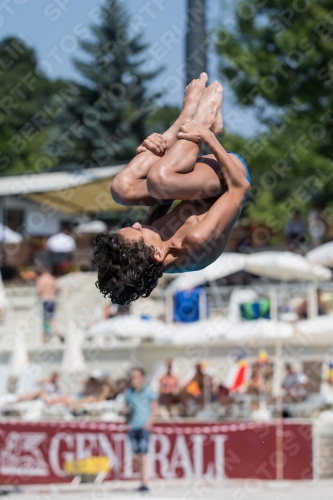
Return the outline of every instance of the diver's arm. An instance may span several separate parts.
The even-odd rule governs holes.
[[[183,245],[193,249],[200,249],[213,240],[217,241],[224,236],[224,231],[235,219],[239,214],[241,210],[242,204],[250,188],[250,185],[247,179],[245,170],[238,158],[226,151],[216,138],[212,132],[203,126],[194,121],[183,124],[177,137],[180,139],[184,139],[199,143],[204,142],[215,157],[220,167],[228,189],[212,206],[204,217],[184,238]]]

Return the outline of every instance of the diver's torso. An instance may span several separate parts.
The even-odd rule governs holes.
[[[202,269],[216,260],[224,250],[228,242],[232,230],[238,218],[238,215],[231,224],[225,229],[218,242],[214,242],[195,251],[190,248],[183,248],[182,243],[185,237],[205,216],[216,200],[216,198],[211,198],[203,200],[182,201],[169,213],[154,223],[154,225],[159,231],[160,236],[164,240],[172,240],[175,244],[175,248],[173,252],[167,256],[165,263],[167,273],[175,273],[198,270]]]

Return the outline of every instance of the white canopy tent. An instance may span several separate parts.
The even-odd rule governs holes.
[[[110,183],[117,173],[121,171],[125,165],[119,165],[115,166],[110,166],[66,171],[52,172],[14,176],[6,176],[1,178],[0,187],[0,198],[20,196],[36,203],[46,205],[66,214],[75,214],[105,212],[114,210],[118,211],[126,209],[115,203],[110,194]]]

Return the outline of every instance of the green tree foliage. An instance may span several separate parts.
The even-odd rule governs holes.
[[[164,105],[160,107],[153,108],[150,114],[147,119],[147,135],[155,132],[162,134],[174,123],[179,116],[182,109],[176,106]]]
[[[119,160],[126,160],[133,155],[137,146],[145,138],[145,123],[156,95],[148,95],[147,84],[157,73],[144,70],[147,62],[146,51],[147,46],[143,43],[141,35],[130,27],[130,18],[119,0],[107,0],[101,9],[100,23],[91,28],[93,40],[82,40],[80,44],[86,55],[85,61],[76,60],[75,65],[87,83],[80,86],[80,95],[67,105],[65,113],[59,116],[60,136],[54,145],[59,159],[64,163],[71,162],[87,166],[100,165]]]
[[[263,124],[264,132],[254,139],[244,140],[239,152],[248,162],[253,180],[252,201],[265,191],[272,190],[275,201],[284,202],[283,210],[288,214],[294,205],[302,208],[323,190],[333,193],[332,135],[333,129],[333,23],[332,4],[330,0],[320,0],[313,2],[309,0],[255,0],[251,2],[238,0],[235,6],[235,25],[230,29],[220,29],[217,47],[221,58],[221,73],[230,83],[241,106],[255,107],[258,118]]]
[[[21,172],[28,170],[39,170],[52,165],[52,160],[44,155],[43,148],[49,137],[49,125],[52,121],[49,113],[48,126],[41,120],[41,112],[43,108],[47,109],[53,96],[61,87],[61,81],[53,82],[44,77],[38,70],[36,57],[33,49],[29,47],[20,40],[15,38],[5,38],[0,43],[0,73],[1,77],[0,96],[0,173]]]

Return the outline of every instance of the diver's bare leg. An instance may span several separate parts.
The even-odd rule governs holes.
[[[116,202],[129,206],[136,205],[153,206],[164,201],[162,200],[157,200],[148,193],[146,180],[149,173],[153,166],[159,162],[161,158],[149,151],[147,151],[138,155],[126,166],[124,170],[117,175],[113,181],[111,187],[111,193]],[[167,151],[170,150],[177,140],[176,135],[184,122],[193,118],[202,95],[208,78],[205,72],[202,74],[198,80],[194,80],[186,87],[183,107],[180,116],[176,121],[163,135],[168,144]]]
[[[222,191],[221,179],[216,170],[205,161],[197,161],[197,157],[200,151],[200,145],[186,140],[179,140],[151,170],[148,175],[147,181],[147,185],[149,193],[156,198],[185,200],[204,199],[219,195]],[[221,108],[222,102],[222,87],[217,81],[205,90],[194,116],[196,121],[210,129],[214,126],[217,110]]]

